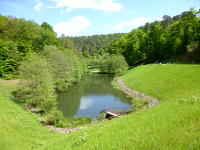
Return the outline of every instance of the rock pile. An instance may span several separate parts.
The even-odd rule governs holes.
[[[134,90],[129,88],[125,85],[123,84],[122,79],[118,79],[117,82],[118,85],[121,89],[122,87],[122,89],[126,94],[130,94],[136,96],[136,97],[144,99],[148,101],[149,103],[147,107],[151,107],[159,103],[159,100],[155,99],[153,99],[147,95]]]
[[[58,133],[68,133],[80,130],[86,128],[86,127],[72,128],[56,128],[53,126],[47,126],[50,130]]]

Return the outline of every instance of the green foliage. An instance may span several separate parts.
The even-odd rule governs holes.
[[[48,114],[44,115],[41,121],[43,123],[47,125],[53,125],[59,127],[66,127],[64,122],[65,118],[64,118],[62,113],[58,110],[56,109],[52,109]]]
[[[19,70],[21,79],[22,79],[22,83],[23,97],[26,101],[26,105],[30,106],[31,107],[38,107],[45,112],[49,112],[53,107],[54,109],[56,102],[56,97],[54,93],[54,87],[52,77],[49,70],[49,67],[45,60],[35,53],[30,53],[32,54],[27,55],[26,59],[21,63]]]
[[[100,113],[100,114],[97,119],[100,121],[101,121],[105,120],[106,116],[106,113]]]
[[[63,90],[70,85],[71,85],[71,77],[72,79],[70,72],[71,74],[70,69],[71,67],[66,57],[62,51],[55,47],[51,46],[45,46],[43,52],[42,50],[41,54],[45,59],[48,63],[50,67],[49,66],[50,71],[53,76],[53,78],[54,84],[57,90],[61,91]]]
[[[86,70],[86,64],[85,62],[77,53],[67,49],[61,50],[56,47],[52,46],[45,46],[43,52],[42,50],[41,54],[49,64],[51,73],[53,76],[54,85],[58,91],[63,91],[70,86],[75,82],[79,81],[85,72]]]
[[[101,72],[106,73],[108,73],[118,75],[122,75],[128,68],[128,66],[123,56],[119,55],[109,55],[105,57],[99,62],[99,66],[98,66],[101,71]]]
[[[142,109],[146,106],[148,105],[148,101],[144,99],[138,99],[136,98],[132,100],[132,105],[131,106],[133,110],[137,111]]]
[[[26,55],[30,52],[38,52],[42,50],[45,45],[58,45],[57,35],[56,34],[53,30],[51,26],[44,22],[41,26],[31,21],[27,21],[23,19],[19,19],[12,17],[10,17],[0,16],[0,70],[0,77],[5,79],[9,79],[12,78],[13,74],[18,68],[20,64],[23,60]]]
[[[5,79],[9,79],[12,78],[13,74],[12,73],[17,70],[17,69],[19,65],[19,63],[22,59],[21,54],[17,49],[17,48],[16,44],[12,41],[8,40],[9,41],[6,41],[2,39],[0,39],[0,77]]]
[[[72,41],[69,37],[65,37],[63,36],[59,38],[58,39],[61,46],[67,49],[74,50],[76,50],[76,48],[74,44],[73,39]]]
[[[65,128],[70,127],[74,127],[81,126],[86,124],[91,123],[92,119],[88,117],[72,118],[65,118],[62,113],[58,110],[56,109],[54,109],[52,110],[42,118],[41,122],[47,125],[53,125],[57,127]]]
[[[114,40],[122,36],[124,34],[120,33],[114,33],[116,34],[99,35],[86,36],[74,37],[70,37],[68,38],[72,39],[77,50],[83,52],[83,54],[87,59],[90,56],[100,55],[104,54],[107,46]],[[64,38],[66,38],[65,36]]]
[[[125,58],[129,65],[136,65],[144,63],[149,63],[160,62],[176,58],[181,55],[185,55],[190,56],[187,62],[200,62],[200,57],[195,57],[195,55],[199,50],[199,45],[194,51],[196,52],[192,52],[187,51],[187,47],[190,47],[194,43],[200,43],[199,33],[200,21],[199,17],[197,16],[197,12],[193,10],[190,10],[172,18],[169,16],[163,16],[163,21],[157,21],[150,23],[138,28],[116,40],[108,46],[107,51],[111,54],[122,54]]]
[[[90,58],[91,57],[88,50],[85,50],[82,52],[84,57],[86,58]]]

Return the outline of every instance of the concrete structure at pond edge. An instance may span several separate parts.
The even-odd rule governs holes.
[[[111,109],[104,109],[99,113],[102,114],[104,113],[105,115],[105,119],[110,119],[121,116],[126,114],[128,113],[124,111],[120,111]]]

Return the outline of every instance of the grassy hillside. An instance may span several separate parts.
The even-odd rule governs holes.
[[[60,135],[50,132],[47,129],[40,125],[40,123],[36,120],[39,120],[37,116],[25,110],[19,105],[12,101],[11,95],[11,91],[13,91],[16,87],[17,82],[15,81],[8,81],[0,80],[0,149],[3,150],[7,150],[5,149],[11,150],[11,149],[15,150],[30,149],[36,148],[44,144],[53,143]]]
[[[128,71],[123,77],[123,82],[129,87],[148,94],[157,98],[164,101],[169,101],[176,100],[184,98],[187,99],[196,96],[196,97],[200,97],[200,65],[178,65],[180,64],[174,65],[175,64],[171,65],[145,65],[137,67]]]
[[[0,133],[1,137],[0,144],[1,145],[0,149],[49,149],[56,150],[77,149],[92,150],[96,149],[100,150],[133,149],[185,149],[200,149],[200,78],[199,65],[145,65],[133,69],[127,72],[123,77],[123,82],[130,87],[149,94],[160,99],[161,103],[150,109],[138,111],[137,113],[109,121],[103,122],[92,126],[80,131],[64,135],[50,132],[39,124],[37,121],[37,117],[32,114],[25,111],[19,106],[9,99],[10,92],[13,88],[13,85],[6,85],[1,83],[0,90],[0,112],[1,116],[0,121]]]

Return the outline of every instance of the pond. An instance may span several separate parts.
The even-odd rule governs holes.
[[[111,84],[113,77],[109,75],[103,74],[92,74],[86,76],[78,83],[68,89],[67,92],[61,93],[58,94],[58,107],[62,112],[65,117],[82,117],[82,116],[94,118],[98,117],[99,114],[101,110],[109,108],[117,110],[126,110],[130,109],[131,101],[124,93],[119,90],[115,89]]]

